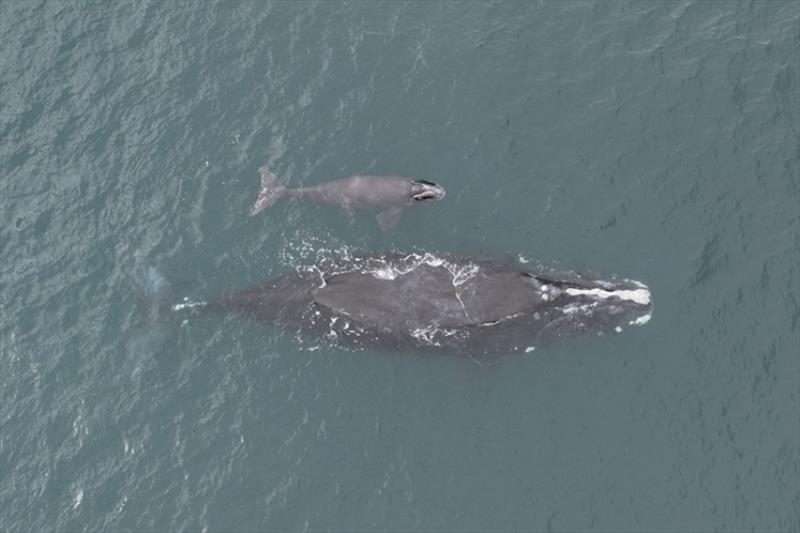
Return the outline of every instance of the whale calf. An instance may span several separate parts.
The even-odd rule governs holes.
[[[250,212],[252,217],[282,197],[294,197],[320,204],[331,204],[348,211],[359,209],[379,210],[377,217],[380,227],[385,231],[395,225],[399,220],[405,208],[413,204],[425,203],[442,199],[445,195],[445,189],[437,184],[421,179],[414,179],[398,176],[355,176],[331,181],[312,187],[288,188],[266,168],[260,168],[261,185],[258,197]]]
[[[278,325],[298,334],[299,339],[318,339],[358,349],[375,348],[388,350],[453,353],[473,356],[531,351],[559,340],[588,335],[614,334],[649,321],[652,310],[651,293],[643,283],[629,280],[605,280],[572,272],[557,272],[531,267],[517,260],[481,258],[458,254],[404,253],[393,252],[352,258],[321,261],[241,292],[231,292],[209,302],[184,301],[172,307],[173,312],[192,315],[213,312],[229,313]]]

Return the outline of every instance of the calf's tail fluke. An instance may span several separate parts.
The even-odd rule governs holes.
[[[284,194],[287,189],[276,176],[271,173],[266,167],[262,167],[259,171],[261,176],[261,184],[259,194],[257,199],[250,211],[251,216],[255,215],[271,205]]]

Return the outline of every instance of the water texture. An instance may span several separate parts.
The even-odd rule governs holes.
[[[305,3],[88,2],[4,0],[0,10],[0,531],[308,530],[799,531],[800,519],[800,3],[787,1]],[[249,286],[326,255],[408,249],[517,254],[555,266],[644,280],[653,290],[655,309],[651,323],[616,336],[587,339],[481,366],[465,358],[346,351],[246,321],[211,315],[172,328],[168,320],[148,321],[147,291],[198,299]],[[449,191],[443,203],[411,209],[391,232],[382,234],[372,216],[287,200],[249,218],[263,164],[293,187],[360,173],[409,175],[442,183]]]

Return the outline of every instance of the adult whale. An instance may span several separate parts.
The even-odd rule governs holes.
[[[377,217],[379,224],[385,232],[399,221],[404,209],[410,205],[440,200],[445,196],[445,189],[437,184],[421,179],[413,179],[397,176],[355,176],[331,181],[312,187],[288,188],[266,168],[262,167],[260,171],[261,179],[261,187],[257,199],[250,212],[252,217],[282,197],[294,197],[320,204],[331,204],[348,211],[359,209],[379,210]]]
[[[319,338],[357,348],[375,347],[384,349],[462,353],[474,356],[501,353],[526,352],[558,340],[583,335],[617,334],[630,326],[645,324],[651,317],[652,303],[649,289],[639,282],[627,280],[604,280],[571,272],[556,272],[528,266],[516,260],[497,260],[453,254],[414,253],[387,253],[362,257],[322,261],[244,291],[230,293],[209,302],[183,302],[171,308],[180,314],[197,314],[215,311],[235,314],[276,324],[300,334],[298,338]]]

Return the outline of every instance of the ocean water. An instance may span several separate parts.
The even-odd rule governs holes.
[[[88,2],[4,0],[0,6],[0,530],[6,531],[799,531],[800,524],[800,3],[787,1],[397,2]],[[480,366],[468,358],[358,352],[311,342],[260,324],[219,316],[196,318],[175,329],[149,321],[142,287],[169,283],[174,297],[203,298],[252,285],[323,256],[381,250],[436,250],[521,255],[551,265],[643,280],[653,291],[655,310],[650,323],[617,336],[585,339]],[[262,164],[294,187],[360,173],[407,175],[437,181],[449,190],[441,204],[411,209],[391,232],[381,233],[371,215],[286,200],[250,218]]]

